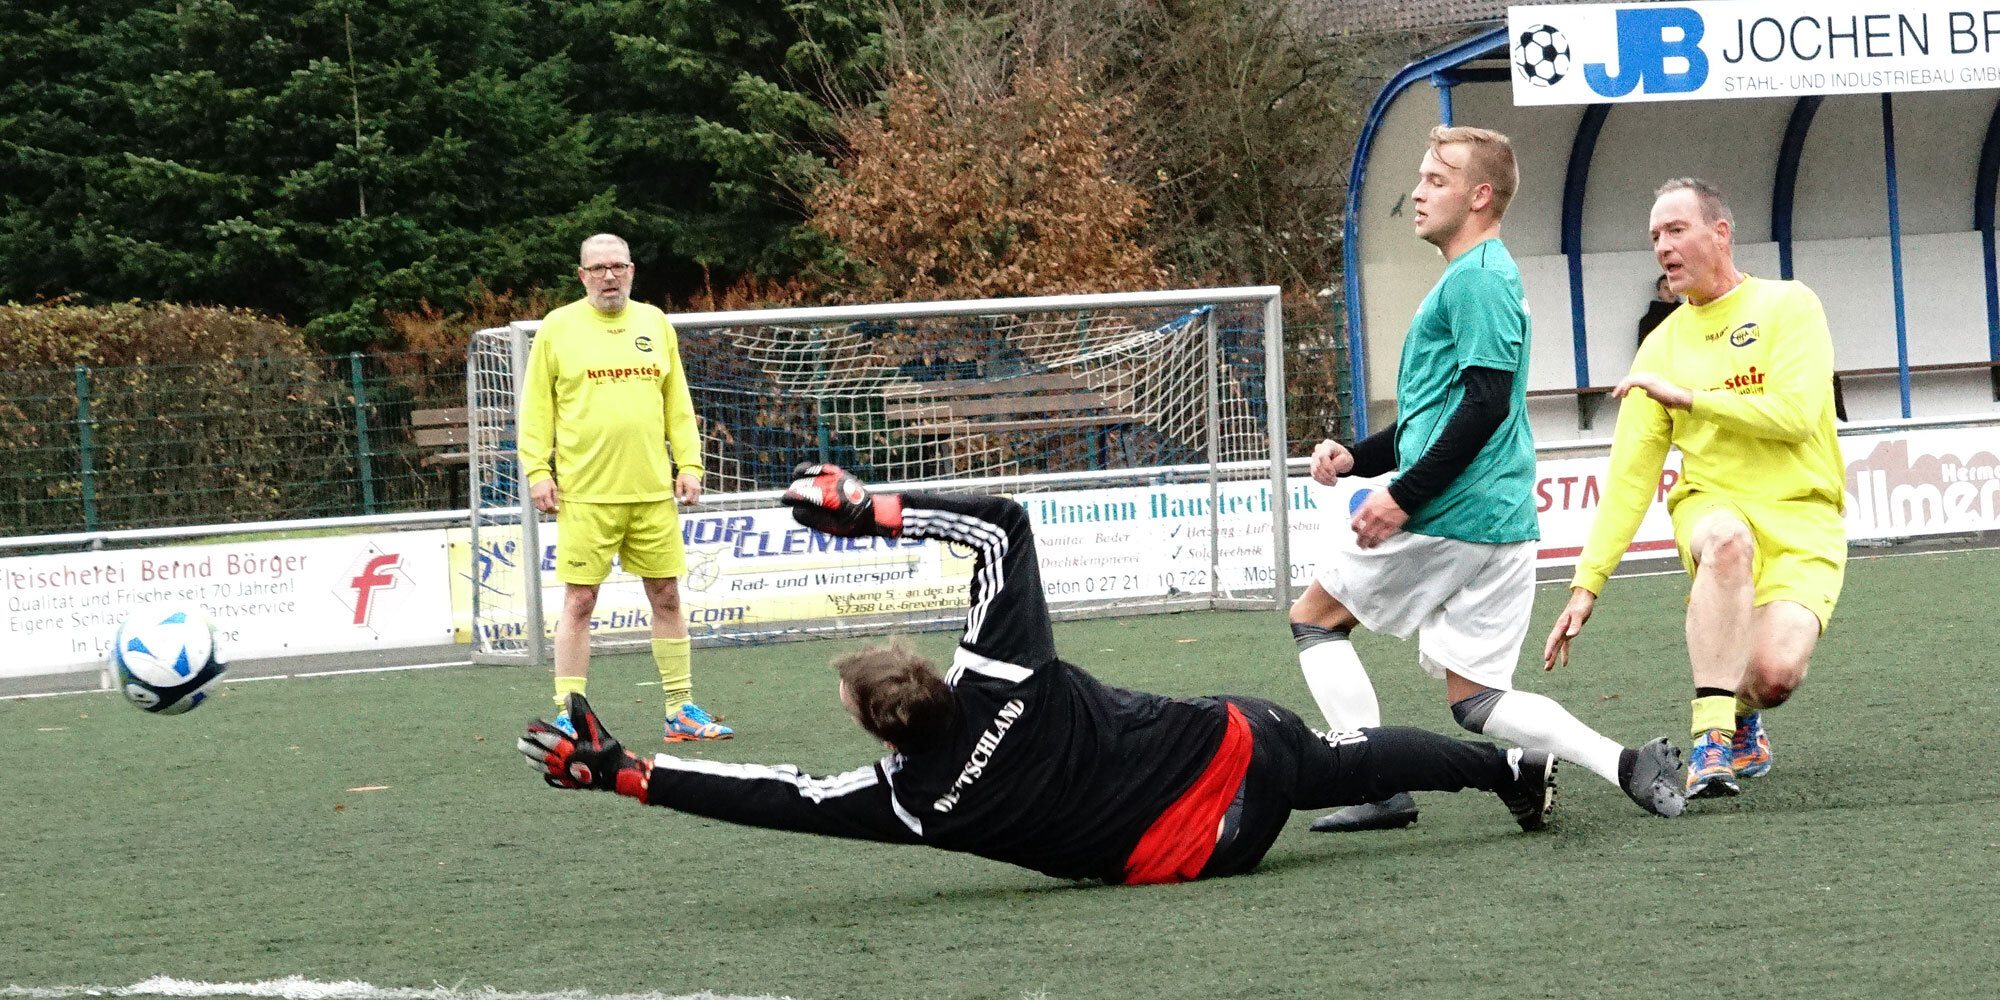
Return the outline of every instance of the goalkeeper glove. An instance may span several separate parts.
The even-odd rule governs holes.
[[[529,724],[526,734],[516,742],[518,749],[549,786],[568,789],[586,788],[609,791],[644,801],[652,765],[631,754],[603,726],[582,694],[570,694],[565,711],[576,733],[575,737],[540,719]]]
[[[897,536],[902,530],[902,497],[897,494],[871,495],[859,479],[836,465],[802,463],[794,469],[795,480],[780,499],[792,509],[794,518],[802,525],[829,535],[849,537],[860,535]]]

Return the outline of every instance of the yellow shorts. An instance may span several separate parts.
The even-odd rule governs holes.
[[[676,503],[672,498],[649,502],[597,504],[562,499],[557,514],[556,577],[565,584],[600,585],[609,575],[614,554],[625,572],[641,578],[679,578],[685,571],[684,549]]]
[[[1684,566],[1692,576],[1697,566],[1690,546],[1696,526],[1711,513],[1726,510],[1749,527],[1753,538],[1754,606],[1760,606],[1777,601],[1790,601],[1806,607],[1818,617],[1823,631],[1829,622],[1842,588],[1847,547],[1845,523],[1841,513],[1827,504],[1807,501],[1745,501],[1697,491],[1681,499],[1671,513],[1677,547]]]

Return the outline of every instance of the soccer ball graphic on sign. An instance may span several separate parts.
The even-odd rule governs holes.
[[[1570,69],[1571,57],[1567,39],[1558,29],[1545,25],[1536,25],[1519,34],[1514,47],[1514,66],[1533,86],[1550,87],[1563,79]]]
[[[183,713],[200,705],[207,698],[207,690],[227,669],[219,654],[214,627],[200,607],[135,610],[115,633],[109,658],[124,696],[147,712],[170,715]]]

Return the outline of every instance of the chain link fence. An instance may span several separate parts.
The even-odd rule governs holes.
[[[9,536],[436,510],[464,502],[466,462],[438,461],[417,444],[411,417],[426,408],[464,407],[464,358],[451,355],[396,354],[227,359],[191,364],[0,371],[0,419],[10,430],[0,437],[0,522]]]
[[[464,447],[429,444],[419,427],[465,420],[465,356],[460,352],[220,359],[193,364],[0,370],[0,535],[14,536],[448,510],[467,505],[467,470]],[[1300,455],[1321,437],[1352,433],[1346,340],[1337,320],[1287,323],[1288,451]]]

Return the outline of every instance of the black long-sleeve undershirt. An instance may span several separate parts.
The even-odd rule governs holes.
[[[1417,461],[1388,487],[1388,493],[1406,513],[1412,515],[1447,489],[1467,469],[1508,416],[1514,373],[1486,367],[1469,367],[1463,373],[1464,395],[1434,442]],[[1395,440],[1399,424],[1392,424],[1352,445],[1350,451],[1355,461],[1349,475],[1365,477],[1384,474],[1397,466]]]

